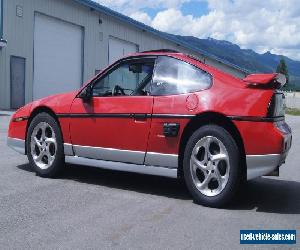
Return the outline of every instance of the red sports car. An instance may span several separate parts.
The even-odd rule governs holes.
[[[190,56],[173,51],[162,50],[138,53],[119,60],[100,73],[78,91],[48,97],[32,102],[21,108],[13,115],[8,132],[8,145],[22,154],[27,154],[30,164],[40,177],[55,177],[67,163],[98,167],[109,169],[178,178],[183,177],[188,188],[196,202],[209,206],[221,207],[231,200],[243,181],[265,175],[278,174],[279,167],[284,163],[292,142],[291,128],[285,123],[284,110],[284,94],[278,90],[285,84],[285,77],[280,74],[262,74],[250,75],[241,80],[205,64]]]

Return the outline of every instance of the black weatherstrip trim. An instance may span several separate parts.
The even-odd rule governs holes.
[[[103,114],[97,113],[93,113],[79,114],[73,113],[71,114],[57,114],[58,119],[59,118],[138,118],[139,115],[144,117],[146,118],[150,118],[173,119],[191,119],[195,117],[196,115],[174,114],[156,114],[150,115],[152,114],[132,113],[123,113],[109,114],[107,113]],[[227,116],[229,119],[237,121],[263,122],[272,122],[283,121],[284,117],[283,116],[279,117],[264,117],[244,116]],[[23,117],[22,116],[23,120],[27,119],[29,118]]]
[[[227,116],[232,120],[238,121],[242,121],[259,122],[273,122],[282,121],[284,120],[284,116],[276,117],[260,117],[238,116]]]
[[[160,118],[179,119],[191,119],[196,116],[195,115],[167,114],[152,114],[154,115],[148,114],[137,113],[127,114],[92,114],[94,113],[80,114],[73,113],[71,114],[57,114],[57,117],[60,118],[138,118],[138,115],[144,115],[146,119],[147,118]]]
[[[72,113],[74,114],[57,114],[57,117],[60,118],[135,118],[136,115],[139,115],[137,114],[93,114],[89,113],[85,114],[76,114]],[[140,115],[145,115],[145,118],[150,118],[151,116],[151,114],[142,114]]]
[[[179,119],[191,119],[195,117],[195,115],[191,115],[177,114],[154,114],[153,113],[152,118],[169,118],[174,119],[172,118]]]

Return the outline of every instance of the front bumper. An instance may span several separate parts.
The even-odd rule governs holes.
[[[22,154],[25,155],[25,140],[14,138],[8,137],[7,140],[7,144],[9,147]]]

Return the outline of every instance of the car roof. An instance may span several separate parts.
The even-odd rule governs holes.
[[[154,55],[152,56],[159,55],[164,55],[168,56],[176,54],[176,55],[180,54],[182,55],[186,55],[182,53],[174,50],[164,49],[161,50],[152,50],[140,52],[133,53],[128,55],[129,56],[125,56],[125,58],[128,57],[137,56],[135,57]]]

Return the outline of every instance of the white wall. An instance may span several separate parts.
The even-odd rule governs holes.
[[[286,106],[290,108],[300,108],[300,93],[298,92],[287,92],[286,94],[285,92],[286,100]]]
[[[33,99],[39,99],[54,94],[67,92],[79,89],[82,83],[83,69],[82,65],[83,61],[83,27],[69,23],[56,18],[50,17],[39,13],[35,13],[34,44],[34,62],[33,95]]]

